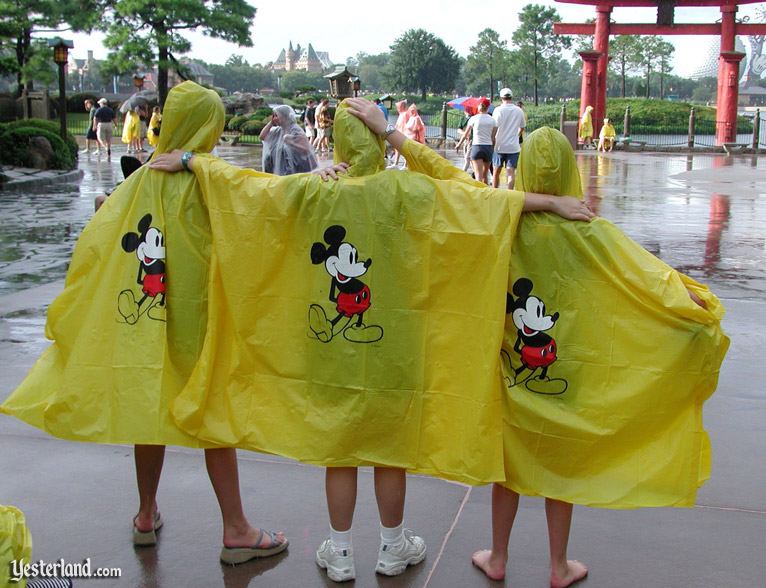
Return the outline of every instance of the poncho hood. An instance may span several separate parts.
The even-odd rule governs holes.
[[[561,196],[567,195],[582,199],[582,189],[580,175],[576,163],[574,152],[567,138],[560,131],[547,127],[541,127],[525,138],[518,164],[516,182],[516,190]]]
[[[220,98],[216,92],[206,89],[190,80],[171,89],[167,97],[160,135],[156,153],[164,153],[179,149],[196,153],[210,153],[216,145],[224,128],[225,118],[225,110]]]
[[[348,105],[342,101],[337,107],[334,126],[335,147],[334,158],[335,163],[345,162],[350,165],[348,175],[352,177],[360,177],[372,175],[385,169],[385,141],[376,135],[359,119],[348,112]]]

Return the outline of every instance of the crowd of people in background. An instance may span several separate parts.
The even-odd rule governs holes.
[[[514,101],[510,87],[499,91],[500,104],[495,108],[487,97],[479,99],[478,106],[463,106],[464,116],[458,126],[459,134],[455,147],[464,156],[463,169],[476,179],[495,188],[499,187],[502,173],[505,167],[508,188],[513,189],[517,164],[526,126],[526,114],[521,100]],[[279,175],[309,171],[317,167],[318,158],[333,152],[332,134],[334,110],[327,96],[318,101],[313,97],[308,99],[302,112],[285,105],[275,107],[272,117],[259,135],[264,147],[262,170]],[[161,122],[161,107],[155,106],[150,111],[147,102],[140,102],[125,111],[121,139],[127,146],[127,154],[146,154],[145,141],[154,149],[158,145]],[[89,116],[82,153],[111,154],[111,141],[119,117],[103,97],[96,105],[92,99],[85,100],[85,109]],[[587,105],[578,123],[578,141],[584,149],[612,150],[616,139],[614,127],[607,117],[595,139],[592,117],[593,106]],[[416,104],[403,99],[395,103],[395,129],[414,141],[425,144],[426,125]],[[402,153],[389,146],[392,153],[389,168],[406,169],[406,160],[401,167]],[[379,97],[372,100],[389,122],[389,110]]]

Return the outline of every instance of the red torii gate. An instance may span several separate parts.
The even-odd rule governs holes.
[[[740,4],[756,3],[763,0],[555,0],[558,2],[596,6],[596,22],[577,24],[554,23],[554,34],[594,35],[593,51],[580,52],[583,62],[580,111],[582,115],[586,105],[594,105],[594,132],[598,132],[606,111],[606,83],[609,35],[718,35],[721,39],[721,51],[719,62],[716,125],[716,143],[720,145],[730,142],[736,142],[739,65],[745,54],[735,51],[735,35],[766,34],[766,24],[749,24],[736,22],[735,15]],[[721,22],[712,24],[674,24],[674,7],[719,7],[722,15]],[[618,24],[610,22],[610,15],[614,7],[657,7],[657,24]]]

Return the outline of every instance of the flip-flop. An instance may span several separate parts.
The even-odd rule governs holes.
[[[160,513],[158,512],[154,522],[154,528],[150,531],[140,531],[135,524],[135,516],[133,520],[133,538],[134,546],[145,547],[156,546],[156,532],[162,527],[163,523]]]
[[[282,552],[288,547],[289,542],[286,537],[281,543],[276,540],[274,532],[260,529],[260,534],[253,547],[238,547],[230,548],[224,546],[221,551],[220,558],[223,563],[234,565],[246,562],[256,558],[260,558],[272,556]],[[266,533],[269,536],[270,540],[268,547],[258,547]]]

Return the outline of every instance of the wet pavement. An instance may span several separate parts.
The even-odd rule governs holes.
[[[643,509],[628,511],[575,507],[569,554],[590,565],[590,576],[578,585],[585,588],[766,587],[766,560],[763,555],[766,520],[766,394],[759,366],[766,336],[766,157],[746,156],[584,152],[577,155],[589,205],[665,261],[711,287],[729,309],[722,325],[732,340],[716,394],[705,404],[705,422],[713,447],[713,476],[698,492],[697,506],[690,509]],[[17,420],[0,414],[0,503],[18,506],[25,514],[34,538],[33,560],[79,562],[89,557],[93,567],[120,567],[121,579],[75,580],[75,586],[198,587],[317,587],[333,585],[314,564],[313,552],[328,532],[322,469],[275,457],[240,451],[240,481],[246,512],[254,524],[285,531],[291,542],[288,553],[232,568],[218,563],[221,530],[217,505],[206,475],[202,452],[178,448],[168,449],[158,500],[165,522],[156,548],[133,549],[130,522],[137,506],[131,447],[77,443],[55,439]],[[119,151],[108,161],[92,155],[81,158],[82,183],[11,194],[0,192],[0,402],[6,398],[47,345],[43,335],[46,306],[60,290],[73,243],[92,214],[93,198],[120,181]],[[371,470],[362,469],[354,533],[357,586],[456,588],[505,584],[488,580],[470,565],[470,553],[490,545],[490,487],[474,488],[423,476],[409,476],[405,524],[427,539],[427,560],[394,579],[375,575],[374,568],[379,536]],[[542,499],[523,498],[512,537],[506,586],[547,587],[547,541]],[[220,154],[232,163],[257,167],[257,149],[223,147]],[[457,163],[455,152],[441,152]]]

